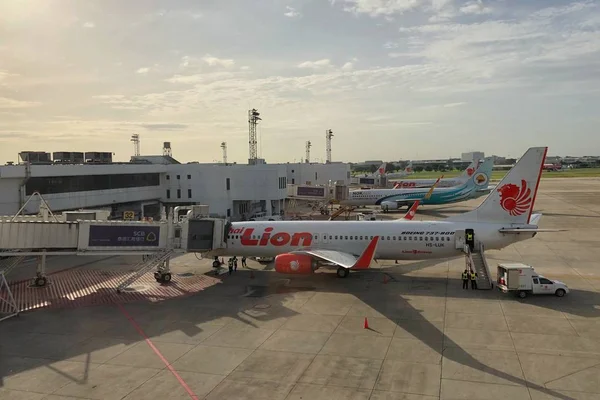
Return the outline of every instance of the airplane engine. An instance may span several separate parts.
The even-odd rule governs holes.
[[[285,254],[281,254],[275,257],[275,269],[278,273],[291,274],[312,274],[316,268],[317,270],[317,263],[313,258],[307,255],[291,254],[287,253]]]
[[[386,211],[391,210],[396,210],[400,207],[398,207],[398,203],[393,201],[385,201],[380,203],[382,210]]]

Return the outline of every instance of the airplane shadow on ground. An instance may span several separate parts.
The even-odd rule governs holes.
[[[287,306],[299,296],[298,292],[313,293],[329,293],[350,294],[389,320],[421,342],[444,358],[473,369],[485,372],[503,380],[544,393],[557,399],[572,400],[570,397],[491,367],[477,360],[452,340],[409,302],[417,296],[460,298],[496,298],[497,294],[486,292],[459,291],[460,281],[444,277],[412,278],[389,270],[376,270],[352,273],[348,279],[339,279],[334,274],[320,273],[309,276],[296,276],[276,275],[271,272],[239,270],[233,276],[225,277],[222,284],[215,285],[190,296],[156,303],[132,303],[123,305],[150,338],[170,334],[183,334],[190,337],[200,334],[209,327],[200,324],[215,324],[225,319],[229,321],[206,337],[231,340],[232,333],[223,330],[235,323],[256,327],[275,319],[291,317],[299,313]],[[4,377],[45,366],[56,371],[55,362],[87,354],[84,378],[70,377],[73,382],[86,383],[90,354],[114,345],[97,338],[119,338],[124,345],[142,341],[138,331],[132,328],[116,306],[101,306],[81,309],[24,313],[20,318],[3,321],[0,336],[0,387],[4,386]],[[55,351],[36,354],[28,350],[36,332],[69,335],[88,338],[73,341],[70,346],[60,346]],[[556,302],[547,299],[527,299],[531,303],[545,308],[561,311],[568,309],[569,297]],[[584,297],[588,303],[600,304],[600,294],[592,292],[574,290],[570,295],[574,301]],[[580,304],[569,312],[585,317],[598,317],[600,313],[592,304],[582,310]],[[433,265],[433,260],[415,264],[415,270]],[[394,279],[383,285],[383,271]],[[258,304],[268,306],[264,309],[255,309]]]
[[[497,299],[502,294],[479,291],[474,293],[470,290],[449,289],[451,284],[460,289],[461,285],[460,279],[432,278],[412,278],[389,272],[384,272],[394,278],[383,287],[382,282],[382,273],[376,271],[354,272],[347,280],[337,279],[334,274],[317,274],[320,278],[331,282],[332,286],[327,288],[327,292],[348,293],[354,294],[356,298],[389,320],[396,322],[397,328],[403,329],[442,357],[464,366],[487,373],[517,385],[533,389],[558,399],[574,400],[568,396],[491,367],[477,360],[451,339],[441,330],[423,316],[403,295],[416,296],[434,296],[458,299]],[[563,298],[558,301],[551,301],[556,299],[541,298],[537,299],[527,298],[529,304],[558,311],[568,311],[582,317],[599,317],[600,313],[592,304],[581,310],[581,303],[577,303],[578,307],[569,308],[569,304],[573,304],[582,297],[595,304],[600,304],[600,294],[594,292],[571,290],[571,300]],[[359,280],[365,280],[365,286],[361,289],[347,283]],[[502,300],[519,302],[516,297],[507,296]],[[295,278],[296,283],[305,280],[302,278]],[[368,275],[378,275],[377,279]],[[349,286],[358,290],[348,290]],[[427,266],[425,262],[421,267]]]

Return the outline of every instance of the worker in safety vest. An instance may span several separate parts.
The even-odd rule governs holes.
[[[470,275],[471,285],[471,289],[477,289],[477,284],[476,280],[477,276],[476,272],[472,271],[471,271]]]
[[[473,250],[473,234],[469,232],[466,236],[466,239],[471,251]]]
[[[463,288],[464,289],[468,289],[469,274],[466,268],[462,274]]]

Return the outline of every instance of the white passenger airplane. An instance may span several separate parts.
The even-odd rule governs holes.
[[[386,179],[390,179],[401,178],[405,177],[414,173],[412,165],[412,161],[409,161],[406,167],[402,171],[398,172],[393,172],[385,174]]]
[[[479,166],[479,161],[473,161],[463,172],[460,176],[453,178],[449,178],[441,179],[438,184],[438,187],[451,187],[461,185],[467,182],[470,177],[472,176]],[[434,179],[404,179],[406,180],[394,181],[394,189],[403,188],[418,188],[429,187],[437,181]]]
[[[492,172],[493,166],[493,162],[492,158],[487,158],[478,168],[472,176],[465,182],[461,185],[447,188],[436,188],[432,193],[426,188],[375,189],[359,190],[350,191],[347,199],[340,201],[340,204],[350,206],[360,206],[379,205],[385,211],[399,209],[405,206],[409,207],[413,204],[415,200],[420,200],[422,205],[438,205],[454,203],[482,196],[490,192],[488,185]]]
[[[542,214],[532,214],[547,147],[530,148],[479,207],[469,212],[438,221],[302,221],[232,222],[228,237],[226,249],[221,249],[217,255],[275,257],[274,263],[276,272],[291,274],[310,274],[320,267],[336,268],[338,277],[346,277],[351,270],[368,269],[373,259],[408,260],[445,258],[463,254],[466,233],[473,234],[473,244],[483,243],[486,249],[500,249],[516,242],[532,238],[540,231],[557,231],[538,229],[538,223]]]
[[[388,179],[395,178],[399,178],[404,177],[413,173],[412,161],[410,161],[403,171],[391,173],[386,173],[387,163],[384,162],[377,170],[377,171],[371,174],[366,174],[361,178],[376,178],[384,176]]]

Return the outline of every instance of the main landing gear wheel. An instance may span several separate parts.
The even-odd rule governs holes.
[[[167,283],[171,281],[172,277],[173,276],[169,273],[164,273],[156,272],[155,271],[154,276],[157,282],[162,283]]]
[[[341,267],[339,267],[337,271],[337,276],[340,278],[346,278],[349,274],[350,271],[348,269]]]
[[[34,285],[38,287],[41,287],[46,286],[47,282],[47,278],[42,276],[38,277],[37,276],[34,280]]]

